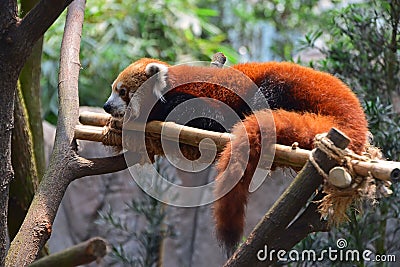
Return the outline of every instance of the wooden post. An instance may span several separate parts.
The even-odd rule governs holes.
[[[257,253],[266,246],[270,248],[272,243],[281,236],[289,224],[306,204],[309,199],[316,191],[323,181],[323,177],[318,172],[309,160],[304,167],[299,173],[291,184],[267,213],[258,224],[246,241],[234,254],[227,262],[224,266],[228,267],[239,266],[268,266],[274,262],[273,258],[267,257],[264,261],[260,261],[257,257]],[[334,160],[330,158],[320,149],[316,149],[314,153],[314,158],[319,165],[326,173],[337,164]],[[347,137],[336,129],[332,128],[328,133],[327,137],[338,147],[343,149],[346,148],[350,141]]]

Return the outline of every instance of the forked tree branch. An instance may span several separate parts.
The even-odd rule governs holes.
[[[128,152],[124,152],[126,153],[114,156],[102,158],[98,158],[88,159],[80,157],[78,158],[79,164],[79,169],[77,170],[77,174],[76,178],[86,177],[84,176],[99,175],[109,173],[117,172],[125,169],[130,166],[128,166],[125,159],[126,155],[129,153],[130,162],[134,164],[139,161],[140,158],[138,154]],[[137,161],[131,159],[135,158],[133,157],[137,157]]]
[[[0,29],[4,29],[8,28],[9,25],[16,22],[17,20],[17,1],[15,0],[4,0],[0,1]]]
[[[76,168],[76,155],[71,146],[74,135],[74,128],[78,120],[79,101],[78,94],[78,77],[80,68],[79,59],[80,42],[84,15],[85,0],[76,0],[69,6],[61,50],[61,57],[59,81],[59,116],[55,144],[48,169],[45,174],[34,197],[25,219],[18,233],[12,242],[6,260],[6,266],[26,266],[34,261],[38,253],[50,236],[52,230],[52,226],[59,206],[68,185],[77,176],[74,172]],[[35,6],[33,14],[27,14],[26,17],[47,16],[42,12],[38,12],[38,6]],[[48,6],[55,3],[48,1],[41,1],[38,5],[45,5],[45,8],[52,9]],[[44,19],[48,24],[49,20]]]
[[[41,37],[42,37],[47,30],[73,0],[41,0],[21,21],[15,33],[15,42],[25,43],[26,46],[31,47]]]

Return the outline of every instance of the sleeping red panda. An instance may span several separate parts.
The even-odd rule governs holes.
[[[331,75],[291,63],[279,62],[236,64],[232,68],[245,74],[258,87],[256,92],[247,88],[251,87],[247,81],[236,78],[228,68],[195,67],[183,65],[170,68],[168,64],[157,60],[144,58],[135,62],[122,71],[112,85],[112,92],[103,109],[115,117],[123,117],[130,101],[133,116],[145,121],[158,120],[165,120],[170,111],[182,102],[195,98],[211,98],[223,102],[234,110],[245,126],[245,130],[237,125],[228,130],[210,118],[198,118],[186,124],[213,131],[230,131],[236,138],[228,144],[220,156],[217,165],[218,173],[215,190],[217,194],[223,190],[224,183],[243,166],[247,166],[243,176],[231,191],[214,203],[214,213],[217,237],[229,251],[238,244],[243,233],[246,202],[249,194],[248,188],[260,157],[261,132],[269,132],[265,125],[259,125],[256,115],[261,117],[269,111],[252,109],[237,95],[245,95],[254,101],[253,105],[257,106],[257,101],[267,101],[275,123],[276,139],[277,144],[290,145],[297,141],[299,146],[306,149],[312,149],[315,135],[327,131],[334,126],[344,132],[351,140],[349,148],[360,154],[367,144],[368,127],[365,115],[356,96],[343,82]],[[138,88],[157,72],[158,76],[146,90],[137,92]],[[148,107],[145,101],[156,98],[156,103],[147,117],[142,117]],[[248,142],[250,146],[249,160],[241,159],[243,147]],[[218,113],[219,108],[205,103],[204,108],[213,114]],[[224,85],[236,87],[239,92],[234,92],[220,85],[220,81],[224,81]],[[207,83],[199,82],[207,76]],[[236,159],[229,164],[231,158]],[[260,92],[265,98],[259,97]],[[177,80],[181,84],[176,86]],[[165,91],[167,87],[172,89]]]

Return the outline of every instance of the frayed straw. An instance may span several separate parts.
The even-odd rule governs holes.
[[[122,129],[116,127],[116,124],[114,120],[110,118],[104,128],[103,132],[103,136],[102,143],[107,146],[121,147],[122,139]]]
[[[377,180],[370,174],[364,177],[360,176],[356,176],[351,163],[351,160],[355,159],[365,161],[381,159],[382,155],[379,149],[370,145],[366,146],[366,152],[361,156],[356,154],[348,149],[341,149],[337,147],[324,135],[317,135],[315,142],[315,146],[323,151],[331,158],[335,159],[352,177],[352,182],[348,188],[339,188],[333,185],[329,181],[328,176],[318,165],[313,157],[313,152],[310,156],[310,161],[318,171],[324,178],[323,193],[326,194],[319,202],[318,210],[321,214],[321,218],[327,219],[329,224],[336,226],[343,222],[348,221],[347,210],[353,205],[356,209],[361,210],[362,206],[361,204],[365,201],[375,204],[377,199],[382,188],[389,192],[390,182],[383,183],[379,183],[380,190],[377,190]]]
[[[324,184],[323,191],[326,195],[324,196],[322,200],[318,201],[319,204],[318,209],[320,213],[322,218],[327,218],[330,225],[334,225],[336,226],[343,222],[348,221],[347,211],[351,205],[354,205],[356,209],[361,210],[362,206],[361,203],[366,200],[372,201],[374,204],[376,200],[376,190],[375,179],[370,176],[366,177],[357,177],[360,183],[354,182],[350,187],[342,189],[332,185],[326,179]]]

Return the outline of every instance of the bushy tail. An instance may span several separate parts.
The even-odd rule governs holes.
[[[225,247],[228,253],[233,252],[240,240],[243,234],[245,215],[245,209],[249,194],[248,188],[259,161],[262,145],[261,136],[267,136],[272,133],[271,124],[260,122],[260,118],[270,117],[270,111],[259,111],[254,114],[249,116],[239,124],[234,127],[232,132],[235,137],[226,147],[221,155],[217,166],[219,174],[216,179],[215,195],[220,196],[232,183],[232,179],[242,172],[245,165],[245,171],[239,182],[235,185],[231,191],[214,203],[214,216],[216,224],[216,234],[218,239]],[[313,141],[316,134],[327,132],[330,128],[335,127],[341,130],[352,139],[350,148],[359,153],[363,149],[366,142],[367,130],[365,121],[358,122],[354,122],[355,125],[347,123],[341,123],[340,119],[329,116],[323,116],[310,113],[302,113],[290,112],[283,110],[274,110],[272,113],[275,123],[276,133],[276,142],[279,144],[290,145],[294,142],[298,142],[301,148],[310,149],[313,147]],[[242,155],[248,155],[248,158]]]

